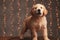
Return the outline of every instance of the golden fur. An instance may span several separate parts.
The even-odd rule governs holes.
[[[47,34],[47,19],[46,20],[47,10],[44,5],[40,4],[33,5],[32,9],[31,10],[30,14],[32,15],[28,17],[25,19],[23,24],[24,24],[24,26],[22,30],[20,37],[22,39],[24,34],[27,31],[28,28],[30,30],[33,38],[33,40],[37,40],[37,31],[39,30],[39,31],[41,31],[43,35],[44,40],[49,40],[49,38],[48,38],[48,34]],[[39,9],[39,10],[38,9]],[[37,11],[38,10],[38,11]]]

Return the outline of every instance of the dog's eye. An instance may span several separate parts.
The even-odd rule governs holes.
[[[41,8],[42,10],[42,7]]]
[[[37,7],[34,8],[37,9]]]

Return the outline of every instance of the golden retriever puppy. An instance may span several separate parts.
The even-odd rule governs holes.
[[[22,39],[24,34],[27,30],[28,28],[30,30],[33,38],[33,40],[37,40],[37,32],[39,29],[40,33],[41,31],[44,39],[45,40],[49,40],[47,32],[47,21],[46,17],[47,13],[47,10],[44,5],[40,4],[37,4],[33,5],[33,6],[30,13],[32,15],[30,16],[25,19],[23,25],[24,23],[24,26],[21,32],[20,37]]]

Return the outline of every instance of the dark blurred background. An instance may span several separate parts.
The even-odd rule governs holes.
[[[58,0],[0,0],[0,40],[8,40],[5,38],[10,37],[8,38],[12,37],[10,38],[15,37],[19,37],[21,30],[23,26],[22,23],[23,25],[23,20],[28,16],[30,15],[30,11],[33,5],[37,3],[39,3],[45,5],[48,11],[47,19],[48,23],[48,33],[49,37],[53,40],[60,40],[60,1]],[[25,34],[24,36],[26,37],[30,37],[31,35],[29,29]],[[42,34],[38,32],[38,34],[41,38]],[[19,38],[15,39],[13,40],[19,40],[17,39]],[[12,40],[14,39],[9,39]],[[27,38],[26,40],[28,40]],[[55,39],[52,39],[53,38]]]

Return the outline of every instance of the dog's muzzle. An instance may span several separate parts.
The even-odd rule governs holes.
[[[39,8],[37,11],[36,9],[36,13],[40,15],[41,13]]]

